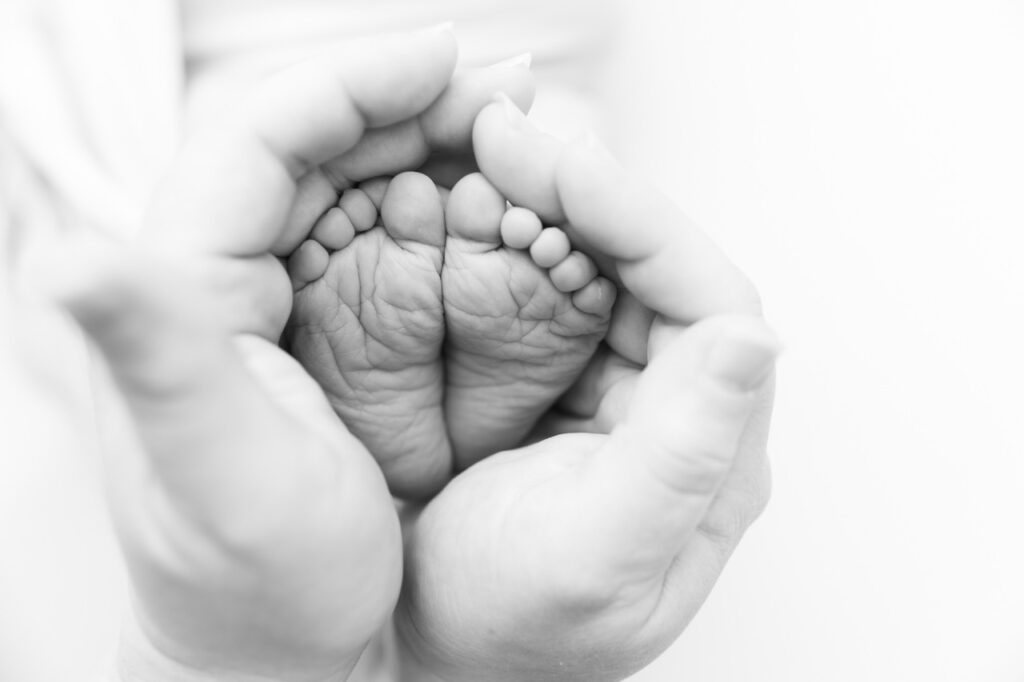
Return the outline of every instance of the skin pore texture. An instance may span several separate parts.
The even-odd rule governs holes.
[[[418,497],[434,492],[456,472],[493,453],[519,445],[551,405],[578,378],[606,332],[615,296],[614,284],[600,276],[590,258],[572,249],[563,230],[543,225],[530,210],[508,207],[504,197],[478,172],[462,177],[451,191],[438,189],[426,175],[408,172],[392,178],[376,178],[349,189],[317,220],[309,236],[289,258],[288,269],[297,293],[286,337],[290,351],[322,386],[339,417],[376,456],[395,495]]]

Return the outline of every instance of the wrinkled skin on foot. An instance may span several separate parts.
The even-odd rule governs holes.
[[[377,458],[394,495],[420,499],[436,492],[458,471],[495,452],[520,445],[552,403],[578,378],[606,332],[616,290],[585,254],[571,250],[567,236],[557,228],[542,229],[539,217],[524,209],[506,210],[506,199],[478,173],[465,176],[449,191],[439,191],[427,176],[407,172],[393,178],[378,178],[343,191],[336,204],[317,220],[309,236],[289,258],[288,267],[297,293],[286,335],[287,347],[324,389],[339,417]]]
[[[442,199],[430,179],[418,173],[405,173],[365,189],[348,190],[342,195],[339,221],[353,214],[347,240],[334,240],[338,250],[322,257],[323,267],[315,269],[307,262],[327,251],[320,241],[308,240],[292,258],[288,266],[299,286],[286,336],[289,350],[321,385],[338,416],[374,455],[385,474],[393,494],[412,498],[440,488],[451,477],[451,453],[445,428],[443,408],[444,380],[441,353],[445,332],[441,280],[445,232]]]
[[[363,179],[417,167],[431,148],[457,152],[467,131],[429,124],[454,65],[453,38],[442,32],[373,45],[282,77],[245,102],[245,112],[192,141],[153,204],[149,232],[137,248],[105,244],[56,255],[39,276],[97,345],[109,372],[104,416],[112,441],[106,471],[114,516],[135,587],[135,621],[120,655],[124,680],[278,679],[297,682],[344,680],[366,642],[388,616],[397,591],[399,524],[378,468],[367,451],[338,420],[317,385],[276,344],[292,299],[288,278],[276,259],[297,250],[313,221],[295,215],[315,204],[326,183],[333,195]],[[408,671],[416,679],[614,679],[652,658],[686,625],[767,494],[764,452],[774,341],[756,317],[711,319],[684,330],[677,325],[729,310],[750,311],[747,284],[672,209],[600,158],[567,153],[491,106],[476,125],[496,115],[508,120],[476,141],[481,170],[503,195],[559,226],[624,289],[603,351],[543,423],[546,440],[488,460],[466,472],[418,514],[408,515],[405,586],[396,618]],[[462,109],[479,109],[482,86],[460,100]],[[455,543],[451,532],[464,533],[473,543]],[[567,554],[591,557],[585,566]]]
[[[545,412],[580,376],[607,330],[616,293],[613,283],[597,274],[597,268],[587,256],[572,249],[562,229],[551,227],[542,230],[540,219],[521,208],[507,210],[505,198],[479,173],[466,176],[453,187],[446,209],[447,239],[442,277],[446,326],[445,353],[445,413],[457,470],[463,470],[487,456],[522,444]]]

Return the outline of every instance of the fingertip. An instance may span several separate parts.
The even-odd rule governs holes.
[[[212,126],[191,138],[154,200],[151,240],[175,243],[202,252],[244,256],[264,254],[282,238],[282,229],[295,197],[295,181],[312,168],[344,154],[360,140],[368,127],[378,128],[418,116],[444,91],[454,71],[458,48],[450,29],[386,36],[353,43],[296,65],[270,78]],[[289,244],[299,241],[289,235]],[[279,255],[288,248],[275,249]]]
[[[424,111],[443,91],[450,81],[457,61],[458,47],[452,23],[446,22],[435,27],[408,34],[397,34],[369,39],[344,52],[351,65],[346,68],[346,83],[351,97],[371,127],[378,127],[392,124]]]
[[[733,312],[757,314],[761,308],[756,288],[711,239],[694,224],[684,212],[652,184],[621,166],[595,141],[588,136],[567,145],[553,174],[561,204],[576,239],[591,252],[613,260],[622,283],[646,305],[660,313],[680,321],[693,321],[713,315]]]
[[[734,466],[746,427],[757,406],[753,390],[766,377],[781,347],[775,334],[755,316],[724,315],[681,328],[665,328],[665,341],[637,379],[635,391],[623,421],[613,431],[605,449],[593,461],[603,475],[618,481],[618,519],[633,526],[659,527],[671,538],[666,556],[671,557],[697,528]]]
[[[708,373],[718,382],[734,390],[749,392],[759,389],[771,374],[783,349],[782,341],[768,325],[758,318],[737,316],[727,329],[723,330],[708,352],[707,361]]]
[[[458,71],[453,75],[444,92],[427,109],[420,117],[419,122],[425,138],[432,149],[447,152],[467,153],[471,150],[474,122],[480,112],[492,102],[498,93],[505,93],[514,108],[520,111],[528,111],[532,105],[536,88],[534,76],[528,69],[489,67]]]
[[[653,392],[668,392],[673,381],[687,384],[689,390],[702,392],[705,396],[704,406],[720,405],[724,413],[733,411],[734,406],[742,406],[741,412],[749,407],[748,398],[762,388],[772,374],[783,345],[778,335],[760,316],[743,314],[714,315],[691,325],[681,325],[662,317],[655,319],[650,332],[650,364],[659,368],[648,380]]]
[[[662,224],[655,226],[642,224],[643,217],[651,214],[668,215],[668,211],[661,206],[666,200],[651,188],[641,184],[622,167],[590,134],[565,145],[553,171],[553,177],[561,204],[567,219],[586,241],[617,260],[631,260],[651,254],[666,225]],[[634,226],[631,230],[624,226]]]
[[[500,94],[497,101],[486,106],[477,117],[473,127],[473,148],[481,171],[513,204],[526,207],[534,211],[548,224],[558,224],[565,221],[555,181],[554,173],[561,150],[561,144],[556,139],[534,130],[516,104],[506,95]]]

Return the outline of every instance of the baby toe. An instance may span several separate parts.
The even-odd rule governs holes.
[[[315,224],[311,234],[311,238],[330,250],[339,250],[349,245],[353,240],[355,233],[355,227],[346,213],[336,206],[329,209]]]
[[[385,229],[392,238],[398,241],[406,240],[436,247],[443,246],[445,239],[444,209],[437,188],[427,176],[414,172],[406,172],[394,177],[388,185],[381,204],[381,219]]]
[[[371,229],[376,223],[378,212],[376,207],[366,192],[359,188],[351,188],[345,190],[338,202],[338,207],[346,213],[358,233]]]
[[[561,292],[568,293],[581,289],[598,275],[597,267],[591,259],[583,253],[578,251],[572,251],[568,256],[549,271],[549,276],[556,288]]]
[[[616,299],[617,291],[615,285],[608,279],[598,276],[572,295],[573,304],[583,312],[596,315],[609,315]]]
[[[452,189],[447,204],[445,217],[448,234],[454,237],[484,243],[492,247],[500,246],[500,224],[506,209],[506,200],[481,173],[473,173],[461,179]]]
[[[502,241],[511,248],[524,250],[530,247],[541,234],[543,227],[539,217],[534,212],[522,207],[512,207],[506,211],[501,220],[500,231]]]
[[[569,254],[571,250],[571,245],[567,235],[559,228],[551,227],[543,229],[530,248],[530,256],[538,266],[545,268],[551,268],[563,261]]]
[[[319,242],[312,240],[305,240],[290,256],[287,263],[287,270],[293,285],[293,289],[297,291],[306,285],[322,277],[328,268],[329,260],[329,255],[326,249]]]

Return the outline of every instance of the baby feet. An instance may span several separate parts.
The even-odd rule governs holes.
[[[406,172],[392,179],[376,179],[349,190],[315,224],[308,239],[290,256],[288,267],[296,292],[286,340],[292,353],[322,386],[339,416],[377,458],[395,495],[418,498],[436,492],[453,474],[492,453],[519,445],[550,405],[574,382],[606,332],[616,289],[583,253],[572,251],[567,237],[559,228],[543,228],[537,216],[522,208],[507,208],[505,200],[479,173],[465,177],[452,189],[444,209],[440,192],[425,175]]]
[[[565,233],[557,227],[544,228],[535,213],[519,207],[507,208],[505,199],[479,172],[461,179],[452,190],[446,209],[447,238],[442,279],[447,332],[445,342],[446,383],[445,412],[457,469],[462,470],[488,455],[520,445],[539,419],[579,375],[605,335],[616,293],[613,283],[599,276],[593,261],[581,252],[573,251]]]
[[[344,191],[336,205],[319,218],[308,239],[291,255],[287,265],[296,292],[285,339],[291,352],[320,384],[339,417],[376,457],[394,494],[411,498],[439,488],[450,477],[451,457],[443,412],[444,378],[441,354],[445,331],[441,283],[445,230],[442,200],[434,184],[424,174],[404,173],[390,180],[378,179]]]

